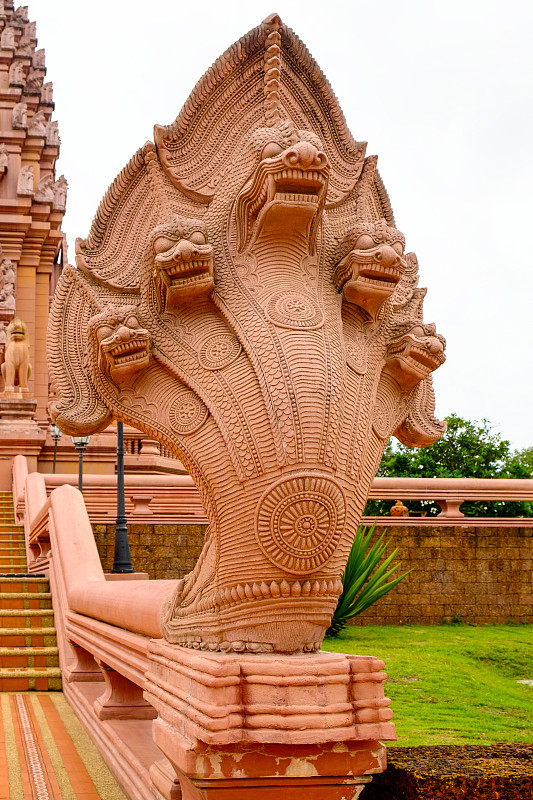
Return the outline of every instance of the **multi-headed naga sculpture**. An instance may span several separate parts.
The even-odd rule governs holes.
[[[49,330],[49,366],[59,398],[52,414],[65,433],[92,433],[104,429],[113,418],[122,419],[155,438],[178,455],[194,478],[210,521],[204,549],[194,571],[185,577],[165,614],[164,629],[168,641],[213,651],[288,652],[317,650],[341,591],[341,575],[383,448],[392,434],[408,445],[425,446],[441,436],[445,425],[435,419],[431,372],[444,361],[444,339],[421,319],[425,289],[417,288],[418,267],[395,223],[389,199],[372,156],[365,158],[365,145],[354,141],[328,82],[300,40],[274,14],[225,52],[198,83],[173,125],[155,128],[155,144],[148,142],[136,153],[105,194],[87,239],[76,241],[77,268],[65,268],[52,305]]]

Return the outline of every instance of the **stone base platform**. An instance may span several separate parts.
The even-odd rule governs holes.
[[[383,662],[372,657],[324,653],[294,656],[208,653],[153,640],[148,643],[144,691],[141,696],[138,686],[97,659],[100,670],[93,661],[94,674],[87,673],[90,657],[86,652],[85,672],[72,670],[64,687],[68,698],[128,796],[164,800],[325,800],[356,800],[374,775],[386,769],[386,750],[381,740],[396,738],[389,701],[383,694]]]

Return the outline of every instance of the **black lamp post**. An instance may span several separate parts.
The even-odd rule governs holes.
[[[61,438],[62,434],[61,430],[53,423],[51,423],[49,430],[50,435],[54,441],[54,446],[53,469],[53,474],[55,474],[56,468],[57,448],[58,440]]]
[[[74,445],[78,451],[79,459],[78,486],[79,491],[82,493],[83,491],[83,454],[84,450],[87,446],[90,440],[90,436],[80,436],[78,437],[71,437],[72,441]]]
[[[112,573],[134,573],[135,571],[132,565],[128,538],[127,521],[125,513],[124,465],[124,450],[123,423],[117,420],[117,511],[115,541],[114,558]]]

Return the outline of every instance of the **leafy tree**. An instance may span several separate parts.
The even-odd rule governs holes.
[[[467,421],[454,413],[445,418],[448,424],[447,431],[440,440],[426,448],[409,448],[399,444],[393,447],[390,440],[385,450],[377,475],[392,477],[460,477],[483,478],[531,478],[533,470],[533,448],[512,452],[509,441],[501,438],[500,434],[494,431],[490,423],[484,419],[479,422]],[[461,510],[466,516],[533,516],[533,504],[529,503],[496,501],[492,502],[476,501],[462,503]],[[408,506],[413,514],[437,515],[441,509],[436,503],[428,501],[409,501]],[[366,516],[387,515],[391,504],[382,501],[369,501],[365,510]]]
[[[533,447],[529,447],[519,451],[514,451],[514,459],[522,466],[526,469],[528,473],[527,477],[533,477]]]

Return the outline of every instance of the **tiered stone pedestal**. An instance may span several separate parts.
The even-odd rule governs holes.
[[[159,713],[152,727],[154,740],[167,759],[153,764],[150,770],[154,793],[162,800],[259,800],[351,800],[357,798],[374,773],[380,773],[386,766],[386,751],[380,739],[396,739],[389,702],[383,693],[383,662],[373,657],[323,653],[297,656],[204,653],[169,645],[161,641],[152,641],[149,648],[149,668],[144,696]]]
[[[12,458],[18,454],[24,455],[28,460],[28,472],[37,471],[37,459],[47,435],[41,429],[34,418],[38,400],[16,390],[15,392],[0,392],[0,490],[11,490],[11,474]]]

